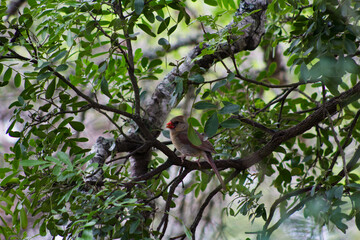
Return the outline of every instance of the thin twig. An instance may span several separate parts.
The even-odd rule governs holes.
[[[125,23],[123,30],[124,36],[126,41],[128,58],[128,64],[127,66],[128,72],[133,89],[135,97],[135,114],[140,117],[140,108],[141,110],[140,103],[140,91],[134,71],[135,71],[134,64],[134,59],[131,41],[126,24]],[[124,23],[126,19],[123,14],[123,10],[121,5],[121,1],[119,1],[119,6],[117,10],[119,10],[119,17]]]
[[[166,231],[168,223],[168,219],[170,207],[174,193],[176,188],[183,180],[190,171],[191,170],[185,169],[176,179],[172,185],[171,185],[166,202],[165,208],[164,210],[164,214],[157,228],[158,233],[162,227],[162,230],[161,234],[159,237],[160,240],[162,239]]]
[[[297,86],[293,86],[293,87],[286,91],[286,92],[282,98],[281,99],[281,104],[279,113],[278,118],[278,127],[280,127],[281,118],[282,116],[282,112],[286,99],[288,96]]]
[[[137,148],[135,150],[128,154],[127,155],[116,158],[113,159],[105,163],[107,164],[123,159],[127,159],[136,153],[150,147],[150,143],[144,143],[144,144]]]
[[[343,144],[342,147],[343,150],[348,146],[351,140],[351,136],[354,128],[355,128],[358,118],[359,120],[360,114],[360,109],[356,114],[347,132],[347,135]],[[340,154],[340,149],[338,149],[338,150],[333,157],[329,168],[324,177],[324,179],[326,179],[332,171],[333,168]]]
[[[250,119],[243,117],[245,116],[239,115],[234,116],[230,117],[233,118],[240,120],[240,121],[250,125],[259,129],[263,131],[272,135],[277,131],[270,129],[263,125]]]
[[[330,113],[325,109],[327,116],[329,120],[330,126],[332,130],[334,139],[338,147],[338,151],[339,151],[342,158],[343,164],[343,169],[345,176],[345,180],[347,184],[349,184],[348,173],[347,174],[346,163],[346,159],[345,154],[339,140],[337,136],[337,133],[335,129],[334,124],[331,117]],[[326,90],[325,85],[326,84],[322,83],[323,105],[324,104],[326,103]]]
[[[153,197],[145,201],[145,203],[148,203],[158,198],[163,195],[163,193],[167,190],[169,186],[173,184],[177,179],[178,178],[175,178],[167,184],[160,193]]]
[[[207,197],[201,206],[190,228],[191,233],[192,231],[193,239],[195,239],[195,235],[196,229],[201,219],[202,219],[203,213],[206,208],[212,199],[217,193],[221,191],[222,187],[221,183],[220,185],[213,190]],[[230,176],[225,179],[224,180],[225,185],[226,184],[232,180],[234,178],[240,173],[240,170],[235,170]],[[174,239],[179,238],[183,239],[187,236],[184,234],[175,238],[171,238]]]
[[[253,116],[255,116],[259,113],[264,111],[270,107],[271,105],[276,104],[276,103],[281,101],[283,99],[281,98],[286,92],[287,91],[283,91],[282,93],[278,95],[274,98],[266,105],[261,109],[257,110],[254,114],[253,112]]]
[[[264,239],[269,239],[269,238],[273,231],[275,231],[282,223],[283,222],[287,219],[293,214],[298,211],[302,209],[306,202],[307,202],[312,199],[312,197],[308,197],[304,199],[294,207],[290,210],[284,214],[282,214],[281,218],[271,227],[267,230],[266,235]]]
[[[306,81],[308,82],[300,81],[297,83],[288,84],[278,85],[269,84],[261,82],[251,79],[245,77],[240,74],[235,74],[235,78],[236,77],[245,81],[251,83],[262,86],[270,88],[287,88],[296,87],[302,85],[319,82],[320,80],[321,79]]]

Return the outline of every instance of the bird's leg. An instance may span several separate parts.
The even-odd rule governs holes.
[[[201,168],[200,161],[201,157],[199,157],[197,161],[196,161],[199,167],[200,168]]]
[[[179,156],[181,160],[181,163],[184,163],[184,161],[186,157],[187,156],[183,154]]]

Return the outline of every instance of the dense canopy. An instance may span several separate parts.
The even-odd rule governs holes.
[[[6,126],[0,140],[0,233],[7,239],[24,239],[36,235],[66,239],[267,239],[274,235],[279,239],[314,239],[325,233],[350,238],[360,229],[360,184],[359,180],[360,138],[360,84],[359,80],[360,2],[356,0],[272,0],[203,0],[182,1],[176,0],[55,0],[16,0],[0,6],[0,99],[1,130]],[[185,115],[188,122],[187,138],[194,145],[201,144],[197,131],[215,147],[214,161],[228,187],[223,189],[208,162],[191,158],[181,159],[172,144],[165,126],[166,121],[177,115]]]

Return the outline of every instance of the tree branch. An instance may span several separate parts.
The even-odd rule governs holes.
[[[171,186],[168,195],[164,211],[164,214],[157,228],[157,231],[160,231],[162,226],[163,226],[163,228],[160,236],[159,237],[160,240],[162,239],[166,231],[168,222],[168,217],[170,209],[171,201],[172,203],[172,198],[174,194],[176,188],[186,176],[190,171],[186,169],[177,177],[177,178]]]

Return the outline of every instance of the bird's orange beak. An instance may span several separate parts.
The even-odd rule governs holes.
[[[167,128],[174,129],[175,127],[171,121],[169,121],[166,125]]]

